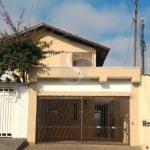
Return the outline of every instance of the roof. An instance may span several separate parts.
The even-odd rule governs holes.
[[[91,41],[79,36],[65,31],[55,27],[47,24],[46,23],[43,23],[36,25],[32,27],[28,28],[21,32],[22,33],[24,33],[28,31],[35,31],[46,30],[64,38],[68,39],[74,42],[79,43],[86,46],[93,48],[98,52],[98,55],[100,58],[101,65],[103,65],[103,64],[110,49],[110,48],[107,47],[95,42]]]

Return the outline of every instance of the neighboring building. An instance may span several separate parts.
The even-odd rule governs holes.
[[[138,111],[137,115],[139,118],[138,126],[139,128],[139,143],[137,143],[141,146],[146,146],[144,145],[148,146],[147,149],[149,148],[150,144],[150,137],[149,139],[150,131],[150,91],[149,93],[150,87],[150,76],[148,75],[142,75],[141,78],[141,82],[139,86],[138,101],[137,108],[138,106]]]
[[[23,128],[16,128],[17,135],[14,131],[11,135],[13,137],[18,137],[19,133],[28,139],[29,142],[37,143],[46,142],[95,142],[99,143],[102,142],[126,144],[133,146],[147,145],[150,141],[144,140],[146,138],[145,132],[150,133],[148,126],[149,122],[149,110],[147,106],[146,110],[143,102],[148,103],[148,98],[144,90],[148,82],[150,82],[149,79],[143,76],[141,81],[140,68],[132,67],[103,67],[103,64],[109,51],[109,48],[61,30],[43,23],[29,29],[26,31],[36,31],[36,38],[42,41],[52,42],[51,49],[62,52],[59,55],[49,56],[42,60],[43,66],[38,66],[32,69],[29,74],[29,87],[16,88],[17,94],[21,90],[20,98],[14,105],[18,104],[16,111],[18,110],[16,117],[18,122],[25,123]],[[1,85],[3,93],[5,87],[9,87]],[[21,121],[24,115],[23,121]]]

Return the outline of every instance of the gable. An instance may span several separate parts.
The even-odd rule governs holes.
[[[52,43],[50,48],[56,51],[72,52],[88,52],[95,53],[95,49],[92,47],[87,46],[80,43],[75,42],[73,41],[60,36],[56,35],[53,33],[46,31],[42,31],[42,34],[40,31],[40,33],[38,33],[42,35],[39,35],[39,37],[38,37],[40,41],[45,41],[49,43]]]
[[[21,32],[22,33],[24,33],[28,31],[32,32],[36,31],[37,35],[36,36],[41,39],[48,38],[48,36],[53,34],[53,36],[57,37],[57,41],[58,39],[62,39],[59,41],[63,41],[63,43],[61,43],[61,47],[57,48],[62,50],[62,46],[64,49],[64,44],[69,44],[70,46],[72,45],[74,47],[79,47],[75,50],[81,50],[81,51],[85,49],[86,51],[89,50],[94,50],[96,55],[97,55],[96,60],[97,67],[98,66],[102,66],[104,62],[109,51],[109,48],[105,46],[101,45],[98,43],[93,42],[73,34],[67,32],[52,26],[48,25],[44,23],[37,25],[26,30]],[[73,49],[69,47],[67,48],[71,49],[68,51],[70,51]],[[45,33],[49,34],[45,36]]]
[[[49,49],[44,49],[44,51],[50,50],[54,50],[56,52],[62,51],[61,52],[59,55],[55,55],[49,56],[49,54],[46,55],[46,58],[41,61],[41,63],[46,65],[48,67],[71,67],[75,65],[90,66],[95,66],[95,62],[93,58],[95,58],[96,54],[94,48],[89,47],[85,45],[71,41],[60,36],[59,36],[47,31],[41,31],[39,34],[38,39],[41,41],[46,41],[47,43],[51,43],[51,45]]]

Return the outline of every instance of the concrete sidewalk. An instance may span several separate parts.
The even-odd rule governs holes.
[[[23,150],[141,150],[141,149],[137,147],[133,147],[122,145],[98,145],[82,144],[39,144],[35,145],[29,145]]]
[[[23,150],[25,146],[26,147],[28,144],[27,142],[26,139],[21,139],[7,138],[0,138],[0,150]]]
[[[29,146],[26,140],[27,139],[23,139],[5,138],[0,138],[0,150],[142,150],[138,147],[132,147],[125,145],[103,145],[89,144],[85,144],[75,143],[71,144],[67,143],[68,144],[62,143],[55,143],[37,144],[30,144]]]

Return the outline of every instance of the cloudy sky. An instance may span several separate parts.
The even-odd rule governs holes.
[[[27,26],[29,27],[37,24],[38,23],[45,22],[52,25],[72,33],[107,46],[111,48],[110,52],[105,62],[105,66],[133,66],[133,27],[134,5],[134,0],[3,0],[6,9],[9,13],[13,21],[17,24],[20,16],[23,9],[25,10],[23,21],[23,26]],[[150,0],[139,0],[138,9],[138,51],[137,56],[138,60],[138,65],[140,65],[140,18],[143,17],[145,18],[145,40],[147,48],[146,52],[146,64],[148,64],[150,54],[149,50],[150,46]],[[0,18],[0,26],[1,30],[8,29],[2,18]]]

